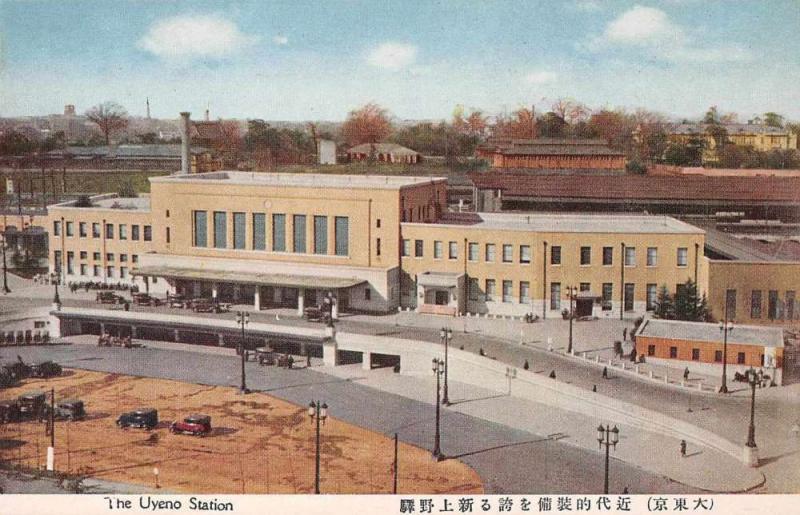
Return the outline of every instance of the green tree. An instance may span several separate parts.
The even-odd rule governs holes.
[[[664,163],[677,166],[700,166],[702,163],[702,154],[704,145],[700,139],[696,138],[692,138],[689,142],[685,143],[681,142],[673,142],[668,145],[664,153]]]
[[[139,197],[135,189],[131,180],[127,180],[121,184],[117,195],[121,198],[132,198]]]
[[[784,124],[784,117],[778,113],[772,112],[766,112],[763,116],[763,121],[765,125],[772,127],[778,127],[782,128]]]
[[[666,285],[662,285],[658,291],[653,314],[655,318],[672,320],[670,319],[675,319],[675,305],[672,297],[667,289]]]
[[[675,296],[675,319],[680,320],[703,322],[711,321],[711,314],[708,307],[707,299],[705,293],[700,296],[696,283],[690,279],[688,279],[678,290]]]

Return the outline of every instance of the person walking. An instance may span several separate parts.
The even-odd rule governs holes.
[[[602,378],[604,379],[608,379],[608,371],[607,367],[604,366],[602,373]]]
[[[624,328],[623,329],[623,341],[627,341],[627,334],[628,328],[626,327]]]
[[[686,367],[683,374],[684,380],[688,380],[689,375],[690,371],[689,371],[688,367]]]
[[[687,444],[685,440],[681,440],[680,445],[680,450],[681,456],[685,458],[686,457],[687,445]]]

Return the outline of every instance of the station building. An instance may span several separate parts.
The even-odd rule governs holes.
[[[137,284],[144,291],[163,294],[167,292],[254,305],[255,309],[288,305],[299,310],[320,303],[323,294],[334,293],[339,311],[390,312],[400,307],[444,314],[484,313],[520,316],[529,313],[545,317],[558,316],[569,304],[569,288],[578,289],[574,304],[579,315],[638,317],[653,306],[658,285],[678,285],[690,278],[706,285],[707,271],[702,255],[705,231],[667,216],[592,214],[564,214],[446,213],[446,179],[440,178],[222,172],[151,177],[151,195],[137,198],[93,197],[91,207],[77,207],[73,201],[49,207],[51,269],[65,282],[96,281]]]

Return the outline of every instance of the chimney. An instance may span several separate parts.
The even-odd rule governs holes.
[[[146,118],[149,120],[151,117],[150,108],[149,97],[146,97]]]
[[[205,112],[205,121],[210,121],[210,106],[208,103]]]
[[[191,123],[190,118],[190,112],[180,112],[181,120],[180,130],[181,134],[181,167],[180,174],[186,174],[190,173],[190,141],[191,137],[190,126]]]

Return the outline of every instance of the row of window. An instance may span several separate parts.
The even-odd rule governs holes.
[[[693,348],[691,351],[691,361],[700,361],[700,348]],[[669,357],[672,359],[678,359],[678,346],[671,346],[669,349]],[[737,354],[736,363],[741,365],[746,363],[746,356],[745,352],[738,352]],[[714,355],[714,362],[722,363],[723,359],[723,350],[715,350]],[[648,356],[654,357],[656,353],[656,346],[651,343],[648,347]],[[762,367],[764,364],[764,355],[760,353],[761,365]]]
[[[767,318],[771,320],[782,319],[791,320],[795,318],[796,291],[792,290],[786,290],[782,301],[780,298],[778,290],[768,290],[767,303]],[[754,319],[758,319],[762,318],[762,308],[763,290],[751,290],[750,295],[750,318]],[[729,288],[726,292],[727,313],[728,319],[736,319],[737,297],[737,290]]]
[[[251,250],[267,250],[266,243],[269,235],[272,252],[287,252],[286,228],[287,214],[271,214],[271,224],[268,231],[266,213],[252,213],[251,219],[252,227]],[[329,216],[312,215],[313,229],[313,254],[327,255],[329,251],[328,230]],[[334,253],[338,256],[347,256],[349,252],[349,217],[335,216],[333,221],[334,225]],[[306,237],[307,231],[307,215],[292,215],[292,253],[308,253]],[[204,248],[209,246],[208,211],[193,211],[193,247]],[[227,212],[213,211],[213,248],[222,249],[228,248],[227,237]],[[246,249],[247,214],[243,212],[232,212],[233,249],[240,250]]]
[[[116,233],[119,240],[128,240],[128,224],[117,224],[115,232],[115,224],[109,223],[105,223],[105,239],[114,239]],[[141,236],[144,241],[152,241],[152,228],[149,224],[141,226],[135,224],[130,226],[130,239],[134,241],[140,240],[140,228],[142,233]],[[78,222],[78,236],[81,238],[88,238],[89,222]],[[101,223],[93,222],[91,225],[91,238],[101,238]],[[74,221],[65,221],[65,237],[74,237]],[[61,236],[61,221],[53,221],[53,236]]]
[[[515,251],[515,246],[511,244],[501,244],[501,258],[503,263],[514,263],[516,254],[519,264],[528,264],[532,262],[531,245],[519,245],[517,254]],[[479,243],[469,242],[467,246],[467,259],[471,262],[479,262],[481,250]],[[493,243],[486,243],[483,248],[483,261],[489,263],[496,261],[497,246]],[[589,267],[592,263],[592,246],[581,246],[579,255],[580,265]],[[624,250],[624,264],[628,267],[636,267],[636,247],[626,246]],[[646,266],[651,267],[658,266],[658,247],[646,247]],[[558,265],[562,264],[562,246],[550,246],[550,265]],[[602,265],[607,266],[613,265],[614,248],[610,246],[602,247]],[[677,249],[676,262],[677,266],[682,267],[688,266],[688,248],[682,247]],[[444,253],[444,241],[435,240],[433,244],[433,259],[443,259]],[[415,239],[413,257],[422,258],[425,254],[425,240]],[[458,259],[459,250],[457,241],[449,241],[447,258],[453,260]],[[411,239],[402,239],[402,257],[411,257]]]
[[[75,273],[75,252],[68,250],[66,263],[67,267],[66,273],[72,275]],[[54,253],[54,260],[56,268],[60,268],[62,261],[62,252],[57,249]],[[80,275],[88,275],[88,264],[82,263],[79,265],[81,271]],[[83,261],[88,260],[88,251],[79,251],[79,260]],[[128,263],[128,254],[119,254],[119,263]],[[100,276],[101,265],[93,264],[94,276]],[[111,253],[106,253],[106,262],[115,262],[115,254]],[[96,262],[101,261],[101,252],[93,252],[92,259]],[[138,254],[130,254],[131,263],[135,264],[138,263]],[[127,267],[121,267],[120,270],[121,277],[127,277]],[[114,267],[108,266],[109,270]],[[122,270],[125,270],[124,274]]]

